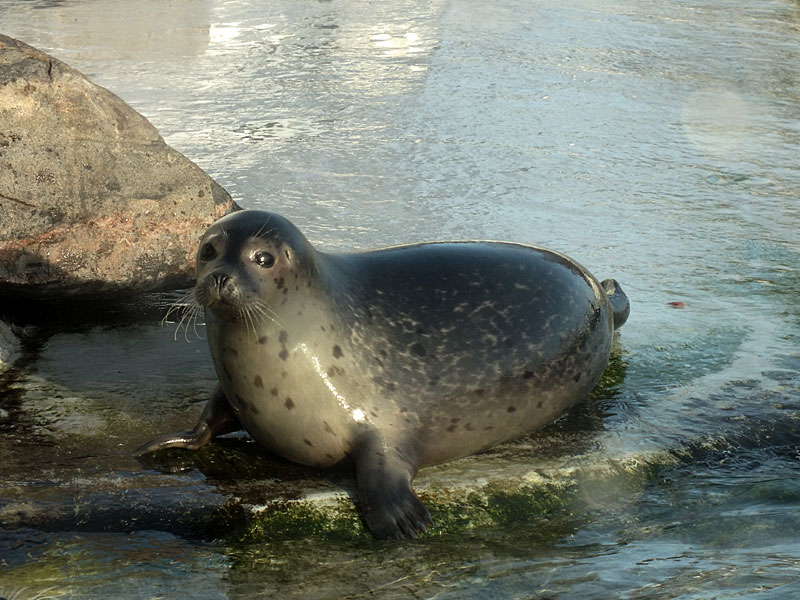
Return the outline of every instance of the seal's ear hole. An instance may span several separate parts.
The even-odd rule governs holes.
[[[253,254],[252,259],[254,263],[261,267],[266,268],[272,267],[275,263],[275,257],[270,253],[266,251],[258,251]]]
[[[198,252],[198,256],[200,260],[205,261],[213,260],[217,256],[217,252],[213,245],[207,242],[208,243],[203,244]]]

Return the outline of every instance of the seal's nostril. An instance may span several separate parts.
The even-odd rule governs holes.
[[[214,284],[216,289],[221,291],[230,279],[229,275],[222,273],[214,273],[213,276]]]

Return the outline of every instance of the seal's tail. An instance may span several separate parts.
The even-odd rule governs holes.
[[[625,323],[630,313],[630,303],[628,298],[617,281],[613,279],[605,279],[601,284],[607,294],[613,313],[614,328],[618,329]]]

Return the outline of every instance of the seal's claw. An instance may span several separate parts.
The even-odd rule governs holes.
[[[381,495],[373,496],[371,501],[366,498],[362,499],[362,504],[364,519],[368,529],[377,538],[387,540],[393,540],[414,539],[427,532],[428,526],[432,525],[432,520],[427,509],[410,488],[403,491],[398,489],[389,495],[385,488]]]

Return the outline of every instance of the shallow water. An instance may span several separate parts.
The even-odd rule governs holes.
[[[0,397],[13,425],[2,427],[2,485],[45,504],[64,481],[90,497],[93,480],[114,473],[118,515],[81,512],[94,505],[81,496],[47,527],[0,528],[0,593],[25,587],[84,598],[414,597],[419,598],[792,598],[800,594],[800,488],[797,483],[800,403],[800,169],[800,5],[796,2],[580,2],[569,7],[557,2],[511,0],[498,5],[470,0],[415,2],[178,1],[68,0],[61,2],[6,0],[0,10],[0,31],[52,53],[125,99],[153,122],[168,142],[213,175],[243,207],[272,209],[289,217],[321,248],[343,249],[431,239],[507,239],[550,247],[574,257],[600,277],[615,276],[632,298],[633,312],[618,341],[626,377],[603,406],[596,453],[641,455],[667,449],[681,459],[635,487],[589,491],[578,510],[529,523],[399,544],[308,539],[247,546],[201,540],[186,514],[154,520],[138,507],[191,484],[197,502],[214,502],[215,488],[200,474],[153,476],[162,491],[139,499],[141,468],[126,452],[149,432],[182,428],[188,411],[199,409],[214,380],[203,341],[159,327],[160,305],[136,320],[116,319],[94,328],[52,329]],[[87,429],[104,433],[87,444]]]

